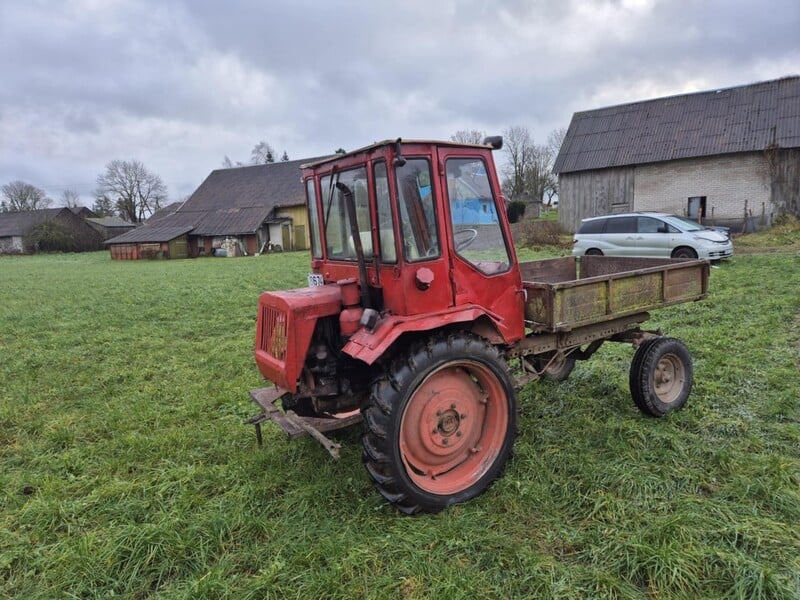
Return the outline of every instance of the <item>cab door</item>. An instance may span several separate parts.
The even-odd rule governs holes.
[[[398,229],[400,233],[400,250],[403,266],[384,279],[384,300],[386,307],[399,306],[401,299],[404,306],[399,310],[392,310],[398,314],[413,315],[439,312],[453,306],[453,298],[443,235],[444,230],[440,207],[440,190],[432,184],[434,177],[430,152],[426,146],[426,155],[414,157],[414,145],[408,145],[403,148],[406,155],[405,163],[394,168],[397,205]]]
[[[499,188],[494,167],[485,152],[477,151],[473,154],[462,148],[445,148],[438,149],[440,181],[442,185],[443,209],[448,250],[450,257],[450,276],[453,286],[453,301],[456,306],[472,305],[483,309],[490,314],[508,342],[522,337],[524,325],[523,311],[524,301],[521,278],[507,224],[504,202],[494,193]]]

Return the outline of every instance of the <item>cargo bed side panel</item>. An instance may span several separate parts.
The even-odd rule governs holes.
[[[610,259],[606,257],[585,257],[591,259],[581,265],[582,274],[591,276],[578,279],[577,272],[572,280],[556,282],[542,281],[524,281],[526,293],[526,320],[533,331],[563,331],[679,303],[698,300],[707,295],[709,263],[702,261]],[[551,273],[551,269],[544,267],[539,269],[527,268],[528,273]],[[565,262],[559,264],[562,279]]]

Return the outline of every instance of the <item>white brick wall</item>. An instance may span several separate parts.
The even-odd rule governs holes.
[[[771,221],[770,190],[768,170],[763,154],[753,153],[700,158],[637,166],[635,170],[634,199],[633,211],[661,211],[681,215],[686,214],[689,197],[706,196],[706,218],[719,220],[744,218],[745,202],[754,217],[761,217],[763,204],[767,219]]]

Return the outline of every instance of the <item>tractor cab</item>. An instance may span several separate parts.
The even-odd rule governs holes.
[[[312,255],[310,283],[323,285],[355,280],[360,289],[360,305],[380,319],[390,315],[396,318],[447,313],[470,305],[484,309],[494,328],[504,339],[521,337],[521,282],[505,213],[505,201],[501,195],[489,145],[396,140],[377,143],[362,149],[304,166],[303,175],[308,200]],[[345,328],[353,334],[359,322]]]

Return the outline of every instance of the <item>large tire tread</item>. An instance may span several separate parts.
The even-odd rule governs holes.
[[[511,452],[516,434],[516,404],[512,379],[505,361],[499,351],[486,341],[472,334],[440,332],[423,341],[415,342],[408,351],[391,361],[383,373],[374,380],[368,403],[362,410],[364,421],[362,461],[379,494],[404,514],[423,512],[436,513],[450,504],[465,501],[479,494],[501,475]],[[428,372],[456,357],[464,357],[489,366],[502,382],[508,394],[508,429],[501,453],[476,490],[470,488],[452,496],[436,496],[414,486],[406,475],[397,447],[397,434],[390,433],[397,430],[401,415],[397,414],[406,394],[419,384]]]
[[[629,387],[633,401],[637,408],[643,413],[649,415],[648,409],[642,398],[642,394],[639,391],[639,387],[636,380],[641,369],[641,365],[644,355],[648,352],[647,348],[659,338],[651,338],[642,342],[638,347],[633,357],[629,373]]]

